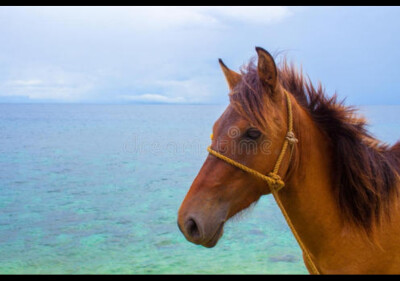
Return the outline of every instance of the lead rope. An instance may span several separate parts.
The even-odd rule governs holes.
[[[293,120],[291,103],[289,95],[286,91],[284,91],[286,96],[287,101],[288,113],[288,130],[283,144],[282,149],[279,155],[276,163],[272,172],[268,173],[268,175],[264,175],[255,170],[250,168],[227,157],[214,150],[210,146],[206,149],[209,153],[226,162],[251,174],[267,182],[268,185],[287,223],[299,245],[303,252],[309,267],[312,274],[320,274],[311,257],[307,249],[303,243],[289,217],[279,197],[278,192],[285,185],[282,179],[278,174],[279,169],[289,144],[291,145],[291,151],[290,158],[293,150],[293,145],[298,142],[293,132]],[[211,133],[211,140],[213,137]]]
[[[303,243],[288,215],[281,201],[277,191],[273,189],[272,193],[286,221],[304,254],[305,258],[307,261],[310,268],[311,273],[319,275],[320,273],[312,259],[306,247]],[[282,151],[286,151],[289,142],[291,146],[291,152],[292,154],[294,143],[299,142],[295,137],[293,130],[293,117],[291,103],[289,95],[285,90],[287,100],[288,114],[288,132],[285,139],[283,146]],[[283,152],[278,159],[273,172],[277,174],[283,157]]]

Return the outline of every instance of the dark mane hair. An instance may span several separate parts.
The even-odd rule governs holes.
[[[315,89],[309,78],[305,78],[303,74],[284,60],[278,68],[278,78],[281,86],[294,96],[299,104],[308,111],[313,120],[327,136],[332,145],[333,151],[333,168],[332,179],[334,183],[333,190],[340,210],[345,222],[350,222],[360,227],[369,233],[385,218],[389,219],[391,207],[394,200],[400,193],[396,186],[398,182],[400,169],[400,141],[390,147],[376,139],[367,131],[365,119],[357,116],[354,107],[344,105],[344,101],[338,101],[336,93],[331,97],[327,96],[321,84]],[[275,114],[270,99],[266,99],[258,75],[257,68],[253,61],[241,68],[242,80],[235,88],[230,97],[231,105],[255,126],[264,131],[274,125],[274,118]]]

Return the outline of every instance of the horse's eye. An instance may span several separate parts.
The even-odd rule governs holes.
[[[261,136],[261,132],[258,130],[254,128],[249,128],[251,129],[248,129],[246,133],[246,137],[251,138],[249,139],[254,139],[254,140],[260,137]]]

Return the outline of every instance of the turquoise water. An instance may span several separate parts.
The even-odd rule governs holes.
[[[215,248],[209,249],[187,242],[176,225],[177,211],[191,183],[204,161],[212,125],[225,108],[221,106],[189,105],[122,105],[0,104],[0,273],[142,273],[174,274],[185,273],[307,273],[302,261],[301,252],[272,197],[263,197],[256,206],[233,221],[227,223],[223,236]],[[362,108],[362,112],[371,120],[371,131],[382,140],[393,144],[400,136],[399,106],[371,106]]]

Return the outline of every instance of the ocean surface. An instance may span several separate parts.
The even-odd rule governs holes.
[[[307,274],[300,250],[272,196],[265,196],[250,210],[226,224],[224,234],[216,247],[209,249],[187,242],[177,227],[177,210],[207,155],[206,149],[213,124],[223,111],[225,106],[209,105],[105,105],[39,104],[0,104],[0,273],[39,274],[196,274],[218,273],[277,274]],[[360,110],[370,121],[370,131],[381,140],[391,144],[400,139],[400,106],[365,106]]]

